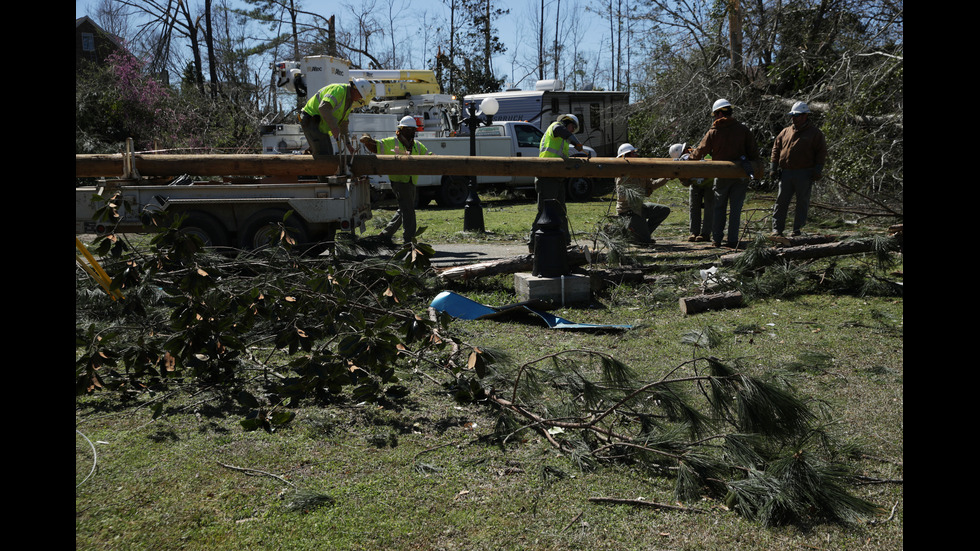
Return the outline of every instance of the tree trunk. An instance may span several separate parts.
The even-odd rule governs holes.
[[[211,81],[210,88],[210,94],[213,99],[217,97],[219,90],[219,80],[217,74],[218,63],[215,57],[214,41],[212,21],[212,0],[205,0],[205,12],[203,15],[205,19],[205,39],[208,59],[209,61],[209,72]]]
[[[871,252],[874,248],[871,242],[854,240],[814,245],[805,245],[775,249],[775,255],[772,261],[791,260],[804,260],[815,259],[833,256]],[[722,265],[733,265],[743,253],[726,254],[720,258]]]

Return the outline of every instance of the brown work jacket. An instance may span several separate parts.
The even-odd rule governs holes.
[[[756,143],[755,137],[745,125],[730,117],[725,117],[714,120],[711,127],[702,139],[699,145],[691,151],[690,159],[699,160],[710,154],[714,161],[739,161],[743,155],[746,160],[756,163],[761,159]]]
[[[787,169],[791,170],[821,167],[825,164],[827,156],[827,147],[825,138],[822,132],[808,120],[801,128],[797,128],[792,124],[782,130],[775,139],[771,155],[771,163],[777,164],[780,169]]]

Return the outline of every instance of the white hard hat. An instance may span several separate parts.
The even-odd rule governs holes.
[[[369,101],[373,96],[373,86],[367,79],[359,78],[351,79],[351,84],[356,88],[364,101]]]
[[[810,111],[807,104],[801,101],[795,103],[792,107],[791,111],[787,114],[792,115],[810,113]]]
[[[618,150],[617,157],[622,157],[628,153],[636,151],[635,147],[628,143],[623,143]]]
[[[730,102],[726,99],[719,99],[715,101],[712,107],[712,113],[724,108],[731,108],[732,106]]]
[[[404,127],[410,127],[417,130],[418,123],[413,116],[405,116],[399,121],[398,126],[399,128]]]
[[[564,114],[558,117],[558,122],[564,125],[570,122],[574,124],[574,131],[577,131],[580,127],[578,118],[573,114]]]
[[[670,146],[669,151],[669,157],[675,160],[679,158],[687,147],[687,143],[677,143]]]

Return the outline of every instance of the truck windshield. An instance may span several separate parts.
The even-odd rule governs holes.
[[[514,129],[518,144],[519,147],[539,147],[543,132],[539,129],[531,125],[515,125]]]

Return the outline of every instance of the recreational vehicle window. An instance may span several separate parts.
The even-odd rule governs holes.
[[[592,103],[590,106],[590,119],[589,123],[590,129],[600,130],[602,129],[601,118],[601,108],[600,104],[596,103]]]

